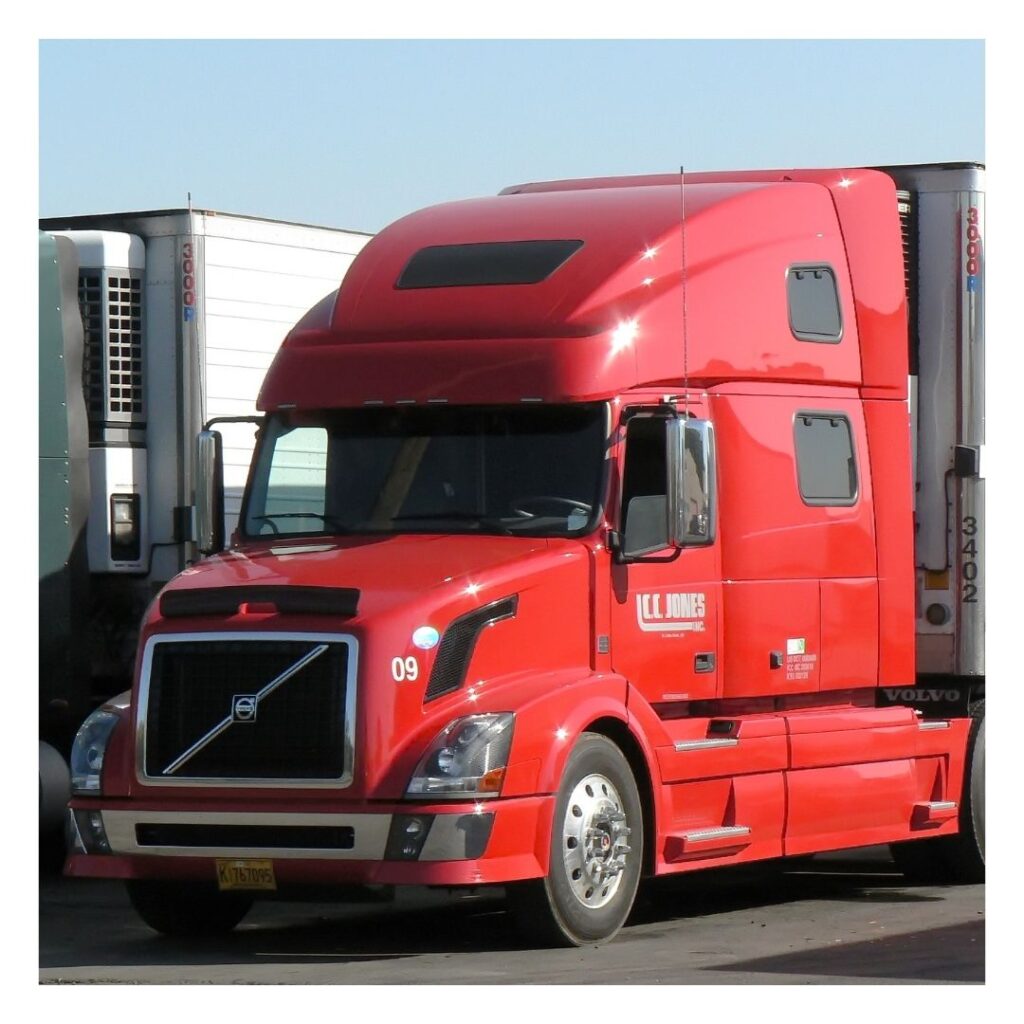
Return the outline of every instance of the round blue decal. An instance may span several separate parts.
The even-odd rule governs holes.
[[[436,646],[440,638],[439,632],[434,627],[428,626],[422,626],[415,630],[412,637],[414,645],[420,649],[427,650],[431,649]]]

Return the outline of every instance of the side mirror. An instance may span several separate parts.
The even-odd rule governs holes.
[[[714,539],[715,449],[712,423],[706,420],[674,418],[666,421],[666,440],[668,479],[667,509],[669,542],[674,548],[710,544]]]
[[[224,547],[224,496],[223,449],[221,433],[213,430],[204,430],[197,434],[195,460],[195,494],[196,540],[200,552],[205,555],[221,551]]]

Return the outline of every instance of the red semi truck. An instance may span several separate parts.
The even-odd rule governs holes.
[[[86,720],[74,750],[68,874],[125,879],[135,908],[159,932],[227,931],[258,897],[327,885],[506,886],[510,911],[542,940],[571,945],[610,939],[627,918],[641,877],[886,842],[909,877],[974,882],[984,874],[983,446],[983,168],[962,165],[643,176],[540,183],[413,213],[379,233],[357,256],[340,289],[315,306],[286,338],[261,388],[262,423],[237,529],[224,550],[218,433],[207,429],[198,442],[198,560],[163,589],[143,620],[133,689]]]

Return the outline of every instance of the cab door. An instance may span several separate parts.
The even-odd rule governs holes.
[[[721,590],[720,549],[716,528],[713,435],[708,425],[707,436],[712,449],[708,460],[699,457],[687,428],[681,453],[673,456],[666,440],[665,418],[675,415],[689,423],[706,418],[707,407],[697,400],[676,411],[657,406],[626,409],[619,434],[620,497],[617,526],[618,550],[611,571],[612,666],[663,716],[672,717],[673,706],[719,696],[719,670]],[[682,519],[688,530],[683,547],[670,547],[665,526],[670,498],[669,475],[682,473],[684,479]]]

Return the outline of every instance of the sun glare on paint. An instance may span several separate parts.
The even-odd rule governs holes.
[[[637,337],[638,333],[638,324],[636,319],[630,319],[619,323],[612,334],[612,343],[611,348],[612,354],[616,354],[629,347]]]

